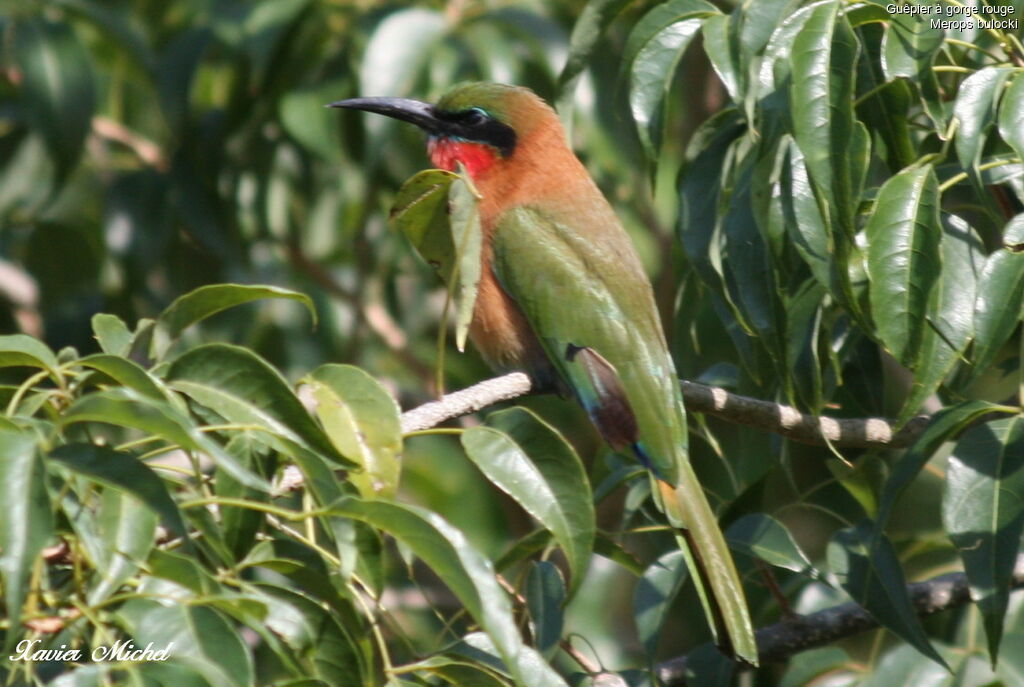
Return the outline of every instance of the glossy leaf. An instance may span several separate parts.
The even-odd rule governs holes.
[[[871,531],[870,523],[863,523],[857,526],[845,528],[834,535],[828,545],[828,563],[843,589],[878,622],[940,665],[947,665],[931,644],[921,625],[908,594],[903,571],[896,553],[888,539]]]
[[[999,108],[998,128],[1001,136],[1012,148],[1019,159],[1024,160],[1024,70],[1018,70],[1003,95]]]
[[[39,368],[48,372],[50,376],[56,378],[58,374],[56,370],[58,363],[56,357],[50,349],[38,340],[23,334],[13,334],[15,335],[0,336],[0,367],[27,366]]]
[[[1012,72],[1009,68],[986,67],[967,77],[961,84],[958,90],[953,110],[954,115],[959,122],[955,137],[955,149],[961,165],[965,170],[975,170],[987,139],[995,122],[998,101],[1001,94],[1003,84]]]
[[[978,605],[983,617],[992,665],[996,664],[1003,631],[1003,623],[1009,599],[1010,584],[1024,531],[1024,419],[1017,417],[994,420],[967,430],[959,440],[949,460],[943,503],[943,524],[964,562],[964,568],[970,582],[971,597]]]
[[[574,25],[570,39],[569,52],[564,66],[559,76],[559,85],[563,92],[572,92],[576,82],[586,67],[604,31],[620,11],[628,4],[627,0],[589,0]]]
[[[104,601],[135,574],[155,544],[155,536],[157,521],[156,514],[128,492],[116,489],[108,489],[103,492],[97,520],[99,527],[99,539],[104,545],[102,559],[91,561],[100,573],[88,594],[87,601],[91,606]]]
[[[677,66],[684,52],[701,27],[701,21],[696,17],[671,24],[643,45],[632,64],[629,96],[630,110],[642,144],[649,159],[656,160],[661,144],[667,98]]]
[[[311,386],[316,403],[316,412],[328,436],[338,451],[358,465],[361,469],[348,477],[366,499],[375,496],[387,498],[393,497],[397,489],[401,465],[402,440],[398,404],[377,381],[361,369],[350,365],[327,364],[319,367],[303,380]]]
[[[161,517],[164,524],[172,531],[180,536],[186,534],[186,528],[176,504],[169,494],[165,484],[150,467],[132,455],[116,451],[109,447],[82,443],[61,446],[51,452],[50,458],[73,471],[116,489],[132,494],[143,504]]]
[[[175,338],[186,328],[212,315],[232,307],[257,300],[269,298],[300,301],[308,310],[315,326],[317,321],[316,312],[311,299],[307,295],[294,291],[273,286],[232,284],[214,284],[198,288],[176,299],[159,317],[158,325],[164,328],[171,339]]]
[[[833,281],[833,270],[827,225],[816,199],[807,171],[803,154],[791,140],[788,146],[787,164],[781,177],[781,192],[783,208],[787,220],[786,227],[788,235],[800,256],[809,267],[816,280],[825,288],[830,288]]]
[[[958,216],[942,214],[943,233],[940,247],[942,268],[940,277],[934,285],[926,313],[927,320],[922,330],[921,345],[912,367],[914,377],[910,393],[900,414],[900,421],[909,419],[937,389],[964,351],[973,333],[973,310],[978,279],[984,266],[984,255],[981,240],[968,224]]]
[[[46,486],[46,473],[44,464],[37,453],[35,438],[28,432],[0,429],[0,492],[4,505],[0,512],[0,570],[3,580],[4,604],[9,622],[14,626],[19,622],[23,605],[30,591],[28,585],[30,574],[40,552],[48,542],[54,528],[54,519]],[[5,651],[12,646],[17,634],[11,631],[7,636]]]
[[[930,17],[896,13],[891,16],[882,45],[881,65],[888,79],[895,79],[901,77],[916,79],[923,73],[931,68],[934,56],[943,43],[944,33],[941,29],[931,27]]]
[[[801,660],[790,662],[779,683],[779,687],[805,687],[837,677],[853,676],[856,672],[858,667],[845,650],[835,647],[825,647],[801,653]]]
[[[512,615],[510,602],[496,579],[492,564],[465,540],[464,535],[436,514],[417,507],[377,501],[363,501],[347,498],[335,505],[331,511],[364,521],[394,536],[428,565],[459,599],[469,613],[482,627],[506,665],[522,683],[541,686],[565,684],[546,663],[525,662],[530,652],[522,643]]]
[[[988,256],[978,282],[973,321],[974,337],[973,361],[975,377],[986,369],[993,363],[1019,321],[1021,314],[1020,307],[1006,307],[1006,303],[1019,304],[1024,298],[1024,254],[1015,251],[1013,247],[1024,241],[1024,214],[1016,216],[1007,226],[1004,232],[1005,247],[999,248]]]
[[[852,238],[854,200],[859,189],[855,188],[856,175],[851,168],[859,124],[855,119],[853,107],[854,87],[854,71],[849,68],[857,58],[859,47],[845,18],[838,14],[838,3],[828,3],[816,6],[793,40],[790,64],[792,79],[790,102],[793,114],[793,136],[804,156],[811,181],[825,199],[834,217],[836,250]]]
[[[739,46],[732,31],[735,19],[729,15],[721,14],[711,14],[702,21],[701,34],[704,41],[704,48],[716,73],[733,101],[738,103],[743,101],[741,89],[745,87],[746,75],[740,71]]]
[[[443,36],[447,28],[445,19],[441,12],[415,6],[388,14],[372,33],[361,62],[359,73],[360,94],[364,96],[407,96],[419,72],[423,68],[435,42]],[[383,118],[375,118],[368,121],[369,130],[379,134],[387,120]]]
[[[731,524],[724,533],[727,541],[731,549],[757,558],[769,564],[814,577],[818,576],[810,561],[794,540],[788,529],[780,522],[771,516],[761,513],[751,513],[740,518]]]
[[[191,349],[172,362],[166,375],[169,385],[230,422],[263,426],[271,440],[276,439],[299,444],[343,466],[352,466],[352,461],[341,455],[324,432],[313,420],[280,373],[261,358],[247,349],[225,344],[208,344]]]
[[[946,442],[952,440],[954,436],[980,417],[995,410],[997,406],[987,402],[975,400],[949,406],[936,413],[930,420],[928,425],[910,448],[896,461],[881,494],[876,521],[876,529],[880,533],[886,525],[897,500],[920,472],[935,452]]]
[[[164,439],[170,443],[184,449],[205,453],[241,483],[256,489],[269,491],[270,487],[263,479],[243,467],[218,444],[197,429],[190,419],[168,403],[158,401],[126,388],[116,388],[105,391],[90,394],[78,400],[65,413],[62,419],[64,425],[81,422],[102,422],[136,429]]]
[[[485,426],[471,428],[460,436],[467,454],[493,484],[508,494],[550,532],[563,550],[569,563],[571,581],[569,595],[575,594],[586,570],[595,536],[595,518],[591,493],[582,463],[576,453],[560,434],[525,408],[512,408],[489,415]]]
[[[560,572],[555,565],[547,561],[539,561],[532,564],[527,575],[524,593],[532,622],[532,630],[535,648],[543,655],[549,658],[557,648],[562,636],[564,621],[564,606],[566,599],[566,588]]]
[[[662,556],[645,570],[635,589],[633,603],[635,620],[640,639],[648,656],[655,655],[662,630],[674,600],[683,586],[688,576],[686,558],[681,550],[672,550]]]
[[[932,167],[926,167],[902,172],[888,180],[879,191],[874,210],[867,223],[869,292],[873,316],[881,339],[894,357],[908,365],[912,363],[920,346],[930,292],[941,271],[940,244],[942,232],[939,216],[939,199],[938,184]]]
[[[268,614],[264,622],[273,633],[283,639],[288,650],[305,659],[304,669],[329,685],[367,685],[373,682],[373,671],[359,636],[353,633],[365,631],[354,621],[342,623],[345,616],[329,612],[319,603],[310,598],[305,590],[299,591],[276,585],[259,584],[258,597],[266,601]]]
[[[450,227],[452,241],[455,251],[453,258],[456,267],[455,284],[451,283],[451,276],[447,277],[450,291],[454,288],[456,296],[456,345],[459,351],[464,351],[470,324],[472,320],[482,268],[482,247],[483,239],[479,209],[480,196],[464,172],[460,177],[453,181],[449,189]]]
[[[478,206],[479,196],[472,184],[458,175],[440,170],[426,170],[409,179],[399,191],[391,212],[392,221],[407,237],[424,260],[435,269],[448,288],[456,303],[456,344],[463,351],[474,309],[481,268],[480,255],[482,240]]]
[[[125,356],[129,351],[132,339],[132,334],[125,322],[113,314],[99,313],[92,317],[91,321],[95,337],[104,353],[117,356]]]
[[[21,93],[30,125],[40,130],[51,156],[57,161],[58,179],[64,179],[77,163],[91,125],[96,99],[92,63],[70,24],[33,17],[20,22],[14,27],[13,36],[14,63],[18,65],[21,76]]]
[[[173,642],[173,655],[188,657],[188,664],[202,674],[212,684],[242,687],[253,683],[253,659],[237,629],[227,622],[220,612],[205,606],[184,604],[161,605],[156,602],[137,600],[124,605],[117,615],[131,628],[134,643],[142,647],[152,642],[155,647],[166,647]]]
[[[551,670],[540,654],[530,647],[524,646],[520,654],[516,656],[513,666],[508,672],[517,680],[517,684],[534,685],[541,687],[563,687],[566,683],[555,673]],[[452,650],[453,653],[463,653],[474,657],[478,662],[496,664],[500,653],[489,636],[483,633],[476,632],[465,636],[457,649]]]
[[[77,361],[78,365],[101,372],[123,386],[131,388],[146,396],[160,400],[169,400],[164,387],[143,368],[129,359],[121,356],[103,353],[84,357]]]

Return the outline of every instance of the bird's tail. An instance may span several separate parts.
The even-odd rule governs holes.
[[[758,653],[752,624],[738,573],[716,519],[688,462],[680,467],[680,482],[676,487],[655,477],[657,500],[672,525],[678,529],[677,540],[682,550],[716,642],[723,651],[754,666],[758,665]]]

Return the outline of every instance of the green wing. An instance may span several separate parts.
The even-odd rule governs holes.
[[[501,285],[522,310],[557,371],[607,437],[615,428],[600,425],[596,412],[619,392],[624,392],[639,429],[639,440],[657,477],[674,484],[678,479],[678,461],[686,456],[685,418],[674,367],[668,354],[649,282],[624,231],[619,227],[595,228],[585,236],[534,207],[520,207],[504,212],[493,235],[493,267]],[[605,387],[616,376],[621,384],[619,389]],[[610,366],[612,375],[602,374]]]
[[[653,473],[655,498],[673,525],[687,531],[680,540],[715,636],[725,635],[737,655],[756,665],[757,650],[740,580],[716,520],[687,457],[685,416],[678,381],[661,328],[650,284],[624,231],[617,225],[596,223],[585,232],[572,230],[566,220],[542,209],[521,206],[504,212],[492,234],[493,268],[502,287],[519,306],[565,385],[571,389],[606,439],[618,451],[629,445]]]

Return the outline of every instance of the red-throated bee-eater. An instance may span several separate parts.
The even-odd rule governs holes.
[[[470,83],[454,87],[435,104],[401,98],[371,97],[342,100],[329,106],[370,111],[416,124],[428,134],[428,153],[434,165],[453,172],[460,163],[481,195],[479,210],[483,235],[481,280],[468,334],[485,359],[497,370],[523,370],[530,375],[536,387],[575,396],[602,436],[616,451],[632,453],[650,471],[655,502],[682,536],[680,540],[714,634],[723,648],[751,664],[757,663],[757,651],[742,585],[715,517],[688,459],[685,413],[679,384],[658,315],[652,289],[632,243],[612,209],[569,146],[556,113],[529,89],[490,83]]]

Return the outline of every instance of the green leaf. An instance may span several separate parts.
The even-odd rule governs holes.
[[[741,103],[747,75],[740,71],[739,45],[732,30],[736,20],[735,15],[713,14],[703,18],[701,32],[704,42],[704,49],[715,71],[734,103]]]
[[[314,675],[330,685],[367,685],[373,683],[373,671],[366,650],[360,644],[361,634],[366,631],[357,620],[325,609],[305,592],[269,584],[261,584],[256,587],[256,597],[266,604],[268,612],[264,625],[283,640],[288,648],[297,658],[301,658]]]
[[[552,670],[540,655],[532,647],[524,646],[507,672],[515,679],[517,685],[527,685],[541,687],[564,687],[566,683]],[[475,632],[465,636],[461,643],[449,649],[450,653],[465,655],[470,657],[478,663],[492,666],[499,670],[503,667],[500,653],[489,636],[483,633]],[[505,661],[505,667],[510,665]]]
[[[1024,254],[1015,251],[1015,246],[1024,240],[1024,214],[1020,214],[1008,223],[1004,233],[1005,246],[998,249],[988,256],[977,284],[977,298],[974,305],[973,327],[974,331],[973,376],[976,377],[989,368],[1016,327],[1021,317],[1021,307],[1006,307],[1006,304],[1020,304],[1024,298]]]
[[[813,577],[818,577],[818,573],[812,566],[810,561],[794,540],[785,525],[769,515],[761,513],[752,513],[738,519],[730,525],[724,534],[731,549],[757,558],[769,564]]]
[[[340,137],[336,114],[322,105],[337,99],[337,94],[343,92],[346,84],[341,80],[319,80],[316,84],[308,86],[289,89],[280,99],[278,107],[280,119],[283,127],[288,133],[306,148],[328,161],[336,163],[342,159],[343,144]]]
[[[565,585],[560,572],[555,565],[547,561],[539,561],[532,564],[527,575],[524,593],[532,622],[532,631],[536,650],[549,659],[558,646],[562,636],[564,621],[564,613],[563,608],[567,598]]]
[[[807,171],[804,155],[791,140],[788,145],[787,165],[780,176],[783,210],[787,219],[786,228],[793,245],[817,281],[828,290],[833,281],[834,262],[831,255],[828,230],[815,196]]]
[[[489,666],[443,655],[435,655],[401,667],[402,672],[422,672],[439,676],[449,684],[459,687],[508,687],[510,683]]]
[[[917,476],[931,457],[943,444],[980,417],[996,410],[999,406],[983,401],[974,400],[948,406],[933,415],[927,426],[911,447],[895,462],[880,496],[875,530],[880,534],[883,530],[899,497]]]
[[[779,687],[808,687],[827,684],[834,679],[842,680],[847,676],[851,678],[859,673],[858,667],[845,650],[835,647],[826,647],[801,653],[800,661],[791,661],[779,683]]]
[[[127,58],[129,66],[142,70],[147,78],[152,78],[155,67],[155,57],[147,42],[146,35],[132,22],[130,13],[119,11],[88,0],[58,0],[53,4],[58,5],[72,16],[88,23],[103,35],[109,45],[116,45]]]
[[[869,291],[870,301],[878,335],[894,357],[907,365],[912,364],[919,349],[931,290],[941,271],[940,244],[942,232],[939,216],[939,197],[938,184],[932,166],[903,171],[889,179],[879,191],[874,210],[867,222]]]
[[[37,453],[35,437],[29,432],[0,429],[0,498],[4,504],[0,511],[0,569],[2,573],[5,610],[11,628],[19,627],[23,604],[29,592],[28,584],[30,575],[39,553],[46,544],[53,530],[54,520],[46,487],[45,465]],[[13,646],[20,633],[8,630],[4,648],[5,652]]]
[[[913,94],[909,82],[905,79],[888,79],[881,63],[879,39],[883,31],[883,27],[872,24],[859,29],[858,34],[865,51],[864,59],[858,60],[857,73],[858,99],[856,105],[856,114],[884,145],[878,152],[883,153],[890,172],[895,173],[913,163],[917,158],[914,141],[911,135],[909,119]],[[881,10],[887,21],[889,16],[881,7],[874,5],[863,5],[863,7]]]
[[[259,425],[265,429],[267,440],[286,441],[285,452],[292,453],[286,444],[298,444],[344,467],[352,466],[352,461],[341,455],[321,428],[316,424],[280,373],[249,349],[225,344],[206,344],[189,350],[174,360],[166,373],[169,385],[230,422]]]
[[[76,165],[91,127],[96,98],[91,60],[68,22],[56,22],[34,17],[17,22],[13,27],[13,63],[17,65],[21,78],[20,89],[29,125],[39,130],[52,157],[57,162],[57,178],[61,182]]]
[[[799,0],[760,0],[743,5],[743,12],[735,12],[731,15],[740,22],[739,39],[744,58],[749,61],[752,57],[761,53],[767,45],[773,33],[781,21],[788,17],[790,12],[799,4]]]
[[[0,367],[25,366],[39,368],[48,372],[52,378],[59,379],[59,375],[56,370],[58,363],[55,355],[47,346],[35,338],[22,334],[0,336]]]
[[[169,400],[169,396],[162,385],[143,368],[129,359],[121,356],[103,353],[84,357],[77,361],[76,364],[101,372],[123,386],[131,388],[146,396],[160,400]]]
[[[835,218],[833,231],[842,233],[847,241],[852,240],[856,190],[850,164],[856,124],[853,107],[855,71],[850,67],[857,61],[859,46],[846,18],[838,14],[838,2],[818,5],[793,40],[790,62],[792,77],[790,92],[794,139],[803,153],[811,181],[825,199]]]
[[[117,356],[125,356],[129,352],[133,336],[124,321],[115,315],[103,313],[98,313],[92,317],[91,322],[95,337],[104,353]]]
[[[571,94],[580,75],[586,67],[603,33],[622,9],[628,4],[628,0],[590,0],[584,7],[574,25],[569,42],[569,52],[566,58],[566,62],[559,76],[558,83],[561,93]]]
[[[914,373],[913,385],[898,419],[900,423],[910,418],[937,389],[964,351],[973,333],[973,312],[977,282],[984,265],[983,245],[979,237],[965,221],[954,215],[942,214],[943,233],[941,243],[942,273],[933,288],[927,311],[927,322],[922,331],[922,342],[915,361],[911,367]]]
[[[1003,95],[999,109],[998,125],[1001,136],[1014,151],[1019,159],[1024,160],[1024,70],[1018,70]]]
[[[253,683],[254,670],[252,657],[237,629],[216,610],[201,605],[179,604],[164,605],[148,600],[131,600],[118,611],[117,616],[129,627],[135,644],[142,647],[152,642],[155,649],[162,649],[173,643],[170,656],[194,669],[213,685],[244,687]]]
[[[631,68],[640,52],[660,33],[673,24],[695,18],[700,18],[720,13],[717,8],[704,0],[669,0],[653,7],[639,19],[630,32],[623,50],[623,60],[620,74],[624,74]]]
[[[930,18],[896,13],[890,17],[882,45],[881,63],[887,78],[891,80],[903,77],[917,80],[923,73],[931,68],[934,56],[942,45],[945,32],[937,28],[931,28]]]
[[[832,537],[827,550],[828,563],[843,589],[879,623],[906,641],[923,654],[944,667],[948,666],[930,643],[920,623],[907,591],[904,575],[895,551],[887,538],[872,531],[870,521],[840,530]]]
[[[205,434],[199,431],[190,419],[170,404],[140,394],[134,390],[122,387],[90,394],[79,399],[63,414],[62,421],[64,425],[80,422],[100,422],[137,429],[165,440],[185,450],[202,452],[208,455],[214,462],[227,471],[240,483],[262,491],[270,491],[270,484],[242,466],[218,444]]]
[[[655,656],[662,630],[674,600],[683,586],[688,576],[685,554],[680,550],[672,550],[660,557],[644,571],[635,588],[633,604],[635,620],[639,638],[648,656]]]
[[[453,592],[471,616],[486,632],[505,664],[522,684],[537,685],[565,685],[545,662],[538,665],[520,663],[531,653],[522,643],[513,616],[509,600],[497,581],[492,564],[467,541],[464,535],[436,514],[418,507],[380,501],[362,501],[347,497],[333,506],[332,512],[361,520],[392,535],[426,563]]]
[[[451,183],[449,190],[450,228],[455,254],[454,258],[457,272],[457,283],[452,283],[449,276],[449,292],[454,288],[456,299],[456,345],[460,352],[465,351],[465,344],[473,314],[477,296],[482,264],[482,232],[479,211],[480,196],[465,173]]]
[[[1024,418],[1016,416],[1011,418],[997,419],[967,430],[959,440],[949,460],[942,510],[943,525],[960,554],[970,585],[971,598],[976,602],[983,616],[992,666],[996,666],[1013,573],[1024,531]]]
[[[552,534],[566,555],[571,576],[570,597],[578,590],[589,561],[595,535],[595,517],[591,492],[582,463],[570,444],[555,430],[526,409],[517,407],[488,415],[486,426],[472,427],[461,435],[461,442],[467,454],[493,484],[508,494]]]
[[[361,467],[361,471],[350,473],[349,478],[365,499],[375,496],[390,498],[396,494],[400,474],[402,443],[399,408],[396,402],[380,384],[362,369],[349,365],[327,364],[319,367],[302,381],[310,385],[317,403],[316,412],[329,438],[340,453]]]
[[[100,573],[86,598],[87,604],[94,605],[103,602],[137,572],[155,543],[157,520],[156,514],[128,493],[119,489],[107,489],[103,492],[97,520],[99,540],[103,544],[102,557],[91,562]]]
[[[309,296],[298,292],[273,286],[261,285],[213,284],[198,288],[176,299],[158,318],[158,326],[162,327],[170,339],[176,339],[184,329],[212,315],[232,307],[253,301],[268,298],[295,300],[304,304],[312,316],[314,327],[317,322],[316,310]]]
[[[665,103],[678,64],[690,41],[699,29],[703,18],[720,12],[716,8],[703,0],[670,0],[654,7],[636,23],[627,40],[620,69],[619,81],[625,81],[628,74],[630,109],[649,163],[655,162],[664,126]]]
[[[164,483],[151,468],[133,455],[116,451],[109,447],[79,443],[60,446],[51,452],[49,457],[71,470],[101,483],[132,494],[160,517],[165,525],[174,533],[182,536],[186,534],[186,528],[176,504],[170,496]]]
[[[646,42],[638,52],[631,66],[629,97],[630,109],[641,143],[648,158],[652,162],[657,160],[665,123],[666,103],[677,66],[688,46],[701,27],[701,20],[696,17],[673,23]]]
[[[365,96],[377,95],[398,96],[408,95],[416,83],[421,71],[426,65],[434,45],[445,35],[450,26],[440,11],[419,7],[413,7],[392,12],[383,19],[371,34],[361,61],[359,73],[360,93]],[[367,127],[371,133],[378,135],[388,125],[386,118],[375,118],[368,121]]]
[[[398,192],[390,215],[395,226],[404,233],[424,260],[435,269],[456,301],[456,342],[460,351],[464,350],[466,338],[474,310],[481,267],[480,254],[482,241],[477,192],[467,178],[440,170],[426,170],[409,179]]]
[[[916,85],[921,105],[932,122],[938,135],[943,138],[947,127],[946,115],[935,72],[932,68],[935,56],[941,47],[945,36],[945,31],[931,28],[931,18],[918,17],[898,14],[892,16],[882,42],[881,66],[886,78],[890,80],[905,78]]]
[[[1003,84],[1013,71],[1009,68],[986,67],[969,76],[960,84],[952,112],[959,122],[955,137],[955,147],[960,164],[964,169],[977,174],[977,165],[996,118],[997,105]]]

